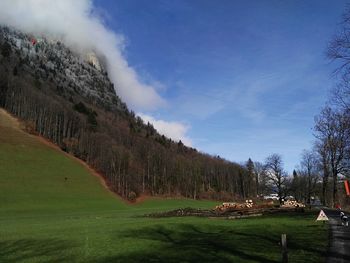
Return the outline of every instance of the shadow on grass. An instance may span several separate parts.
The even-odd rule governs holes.
[[[328,256],[328,258],[332,260],[336,260],[340,262],[350,262],[350,256],[343,253],[335,252],[329,252],[327,256]]]
[[[22,260],[33,262],[69,262],[76,261],[74,257],[67,256],[66,251],[74,247],[73,243],[62,240],[54,239],[45,239],[41,240],[31,239],[21,239],[19,240],[14,240],[0,241],[0,262],[10,262],[8,263],[24,261]]]
[[[100,259],[93,262],[196,262],[261,262],[272,263],[279,262],[278,256],[274,258],[268,253],[264,253],[267,247],[271,246],[278,253],[279,249],[277,240],[273,238],[263,238],[256,236],[255,238],[260,240],[255,240],[253,235],[247,235],[243,233],[239,233],[223,227],[219,227],[211,228],[207,227],[201,228],[188,224],[181,224],[174,226],[166,226],[157,225],[123,233],[122,238],[142,239],[150,242],[147,247],[142,247],[134,251]]]

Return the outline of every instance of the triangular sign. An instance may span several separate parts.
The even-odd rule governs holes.
[[[329,220],[327,216],[324,212],[325,211],[321,210],[316,220],[317,221],[328,221]]]

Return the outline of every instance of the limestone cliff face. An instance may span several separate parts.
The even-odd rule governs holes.
[[[97,53],[92,52],[88,52],[86,55],[86,59],[88,63],[89,63],[93,66],[99,71],[102,71],[102,68],[98,58],[96,54]]]
[[[38,36],[27,34],[11,28],[0,26],[0,43],[9,43],[11,47],[12,53],[18,56],[25,69],[39,80],[52,81],[60,92],[68,98],[70,93],[78,94],[86,98],[94,104],[111,109],[126,110],[126,106],[117,95],[115,91],[114,86],[109,79],[106,71],[101,64],[99,59],[95,53],[91,51],[84,55],[75,53],[68,48],[58,40],[48,39],[42,36]]]

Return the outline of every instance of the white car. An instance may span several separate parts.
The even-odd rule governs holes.
[[[267,195],[263,197],[265,200],[279,200],[278,194],[269,194],[271,195]]]

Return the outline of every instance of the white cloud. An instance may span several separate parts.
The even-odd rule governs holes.
[[[151,123],[158,132],[176,141],[177,141],[181,140],[184,144],[188,146],[192,146],[192,142],[191,140],[186,134],[189,128],[189,126],[185,124],[178,122],[169,122],[162,120],[158,120],[151,116],[141,113],[136,114],[141,117],[144,121],[146,124],[147,122]]]
[[[124,43],[123,36],[114,33],[105,26],[100,16],[102,12],[95,11],[93,4],[91,0],[0,0],[0,23],[15,27],[26,32],[36,34],[45,34],[55,38],[61,39],[64,43],[77,51],[85,52],[89,50],[93,50],[107,58],[107,69],[110,77],[116,88],[117,94],[132,108],[139,110],[150,110],[164,105],[165,101],[158,94],[155,87],[141,82],[135,70],[129,66],[123,54]]]

